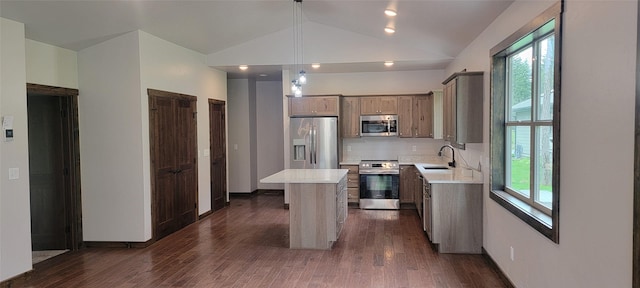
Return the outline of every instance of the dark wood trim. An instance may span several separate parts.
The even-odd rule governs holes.
[[[84,242],[87,248],[145,248],[151,245],[157,241],[151,239],[144,242],[121,242],[99,241],[88,241]]]
[[[560,243],[560,120],[561,68],[562,60],[561,56],[562,48],[562,18],[564,14],[564,0],[557,3],[496,46],[491,49],[491,60],[490,117],[489,133],[490,139],[490,155],[491,163],[490,188],[490,198],[520,219],[555,243]],[[554,101],[553,138],[554,143],[553,150],[553,169],[552,173],[553,181],[553,206],[551,210],[551,227],[509,199],[499,194],[504,191],[505,179],[505,156],[503,151],[505,143],[505,101],[506,93],[504,85],[494,85],[494,79],[506,79],[506,55],[502,51],[508,48],[511,44],[537,29],[552,19],[556,20],[554,29],[556,37],[555,46]]]
[[[635,122],[634,167],[634,177],[633,224],[633,251],[632,260],[633,264],[632,269],[632,281],[633,287],[640,288],[640,81],[636,81],[635,102]],[[640,21],[637,24],[637,30],[636,59],[636,79],[640,79]],[[640,18],[640,6],[639,4],[637,13],[639,20]]]
[[[214,211],[210,210],[206,212],[201,215],[199,215],[198,220],[201,220],[213,214],[213,212]]]
[[[30,279],[34,271],[34,269],[30,270],[0,282],[0,288],[12,288],[14,284],[13,283],[17,281],[22,282],[26,281],[26,280]]]
[[[454,73],[442,82],[443,85],[445,85],[449,82],[455,78],[459,76],[470,76],[479,75],[483,75],[484,72],[482,71],[476,71],[472,72],[458,72]]]
[[[482,255],[491,268],[497,273],[499,277],[505,285],[508,288],[514,288],[516,287],[502,270],[484,248],[483,246],[482,248]]]
[[[229,192],[229,199],[234,198],[250,198],[254,197],[258,195],[260,191],[259,189],[258,189],[251,192],[247,193]]]
[[[244,193],[230,192],[229,194],[229,198],[250,198],[263,194],[271,194],[284,195],[284,190],[280,189],[257,189],[249,193]]]
[[[197,100],[197,96],[190,95],[186,94],[178,93],[167,91],[158,90],[149,88],[147,91],[148,96],[163,97],[175,97],[186,100],[193,101],[195,97],[196,102]]]
[[[490,157],[491,161],[490,190],[490,198],[533,228],[554,242],[559,243],[560,174],[560,139],[561,69],[562,41],[564,0],[561,0],[496,46],[491,49],[491,76],[490,115]],[[515,203],[499,194],[504,191],[505,179],[505,157],[504,152],[505,140],[505,106],[506,92],[503,84],[506,80],[506,55],[502,52],[508,48],[511,44],[537,29],[555,18],[555,30],[556,37],[554,54],[555,60],[554,86],[553,153],[553,190],[551,215],[552,227],[548,227],[545,223]]]
[[[31,83],[27,83],[26,88],[27,94],[64,97],[67,101],[68,113],[67,122],[70,132],[67,140],[70,144],[69,151],[71,166],[69,176],[70,182],[69,186],[71,198],[69,202],[70,208],[69,212],[71,236],[70,250],[76,250],[83,247],[82,212],[81,189],[81,168],[80,155],[79,132],[78,100],[79,90],[77,89],[51,86]]]
[[[497,54],[503,51],[513,44],[525,36],[534,31],[564,11],[564,0],[561,0],[546,10],[541,14],[502,41],[494,47],[490,49],[490,55],[492,56]]]
[[[27,92],[30,94],[44,95],[55,96],[79,96],[79,91],[78,89],[59,87],[44,85],[39,84],[27,83]]]

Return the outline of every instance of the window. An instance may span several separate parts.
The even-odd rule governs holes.
[[[558,243],[559,159],[559,131],[560,83],[561,3],[557,3],[527,25],[492,49],[491,122],[491,163],[492,167],[491,188],[491,198],[550,239]]]

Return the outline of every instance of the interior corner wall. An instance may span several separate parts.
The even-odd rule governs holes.
[[[228,136],[229,153],[228,156],[229,181],[228,190],[231,193],[250,193],[253,191],[251,183],[252,159],[251,160],[252,150],[251,120],[250,114],[251,90],[250,88],[251,84],[249,79],[228,79],[227,83],[228,97]]]
[[[143,175],[143,137],[149,133],[143,129],[141,121],[140,76],[139,33],[134,31],[103,42],[78,52],[79,92],[79,117],[82,187],[83,241],[145,242],[151,238],[145,231],[145,179]]]
[[[0,17],[0,117],[13,116],[14,140],[6,143],[3,138],[0,143],[0,176],[0,206],[0,281],[11,278],[32,269],[29,188],[29,172],[27,122],[25,38],[25,24],[6,19]],[[19,178],[11,181],[5,176],[9,168],[19,168]]]
[[[634,135],[637,32],[638,1],[594,1],[566,0],[563,20],[560,148],[560,205],[559,244],[555,244],[490,199],[487,184],[484,193],[484,248],[510,280],[518,287],[632,287],[633,173]],[[447,74],[466,68],[470,71],[485,71],[484,132],[486,143],[475,154],[482,154],[484,168],[489,166],[489,93],[490,49],[552,5],[550,1],[515,1],[476,39],[465,49],[447,69]],[[514,260],[510,260],[510,247],[514,248]],[[486,184],[490,175],[485,175]]]
[[[39,42],[28,39],[26,39],[26,61],[27,83],[31,83],[59,87],[71,88],[78,89],[77,53],[74,51]]]
[[[278,172],[284,169],[284,156],[283,152],[284,142],[282,93],[282,81],[256,81],[256,135],[257,157],[256,163],[257,171],[257,180],[261,179]],[[284,184],[280,184],[258,183],[258,189],[275,189],[280,190],[284,189]]]

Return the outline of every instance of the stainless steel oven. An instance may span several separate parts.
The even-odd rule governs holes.
[[[398,115],[366,115],[364,116],[360,116],[360,130],[361,136],[397,136],[398,120]]]
[[[399,196],[399,165],[397,161],[385,161],[362,161],[359,168],[360,188],[360,196],[359,205],[361,209],[400,209]]]

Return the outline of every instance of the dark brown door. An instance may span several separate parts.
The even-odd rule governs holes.
[[[211,182],[212,212],[223,208],[226,204],[226,194],[227,190],[226,179],[226,145],[225,114],[225,101],[211,100],[210,98],[209,103],[210,140],[211,154]]]
[[[197,216],[197,182],[196,155],[197,151],[196,140],[196,121],[195,117],[196,105],[196,97],[159,91],[149,89],[151,157],[153,210],[154,232],[154,238],[159,239],[172,233],[194,222]]]
[[[68,157],[63,145],[64,134],[69,132],[62,118],[66,117],[61,97],[49,96],[27,95],[28,110],[30,198],[31,218],[32,250],[36,251],[47,250],[63,250],[69,248],[71,238],[67,230],[69,223],[67,209],[67,201],[69,194],[67,190],[68,174]]]

